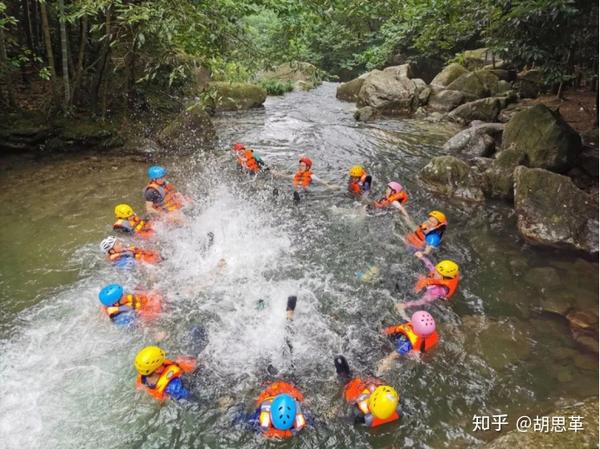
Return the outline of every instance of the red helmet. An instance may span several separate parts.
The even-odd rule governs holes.
[[[245,149],[245,145],[241,143],[234,143],[232,147],[233,151],[240,151]]]
[[[312,166],[312,160],[308,158],[302,158],[298,161],[301,163],[303,163],[309,168],[313,167]]]

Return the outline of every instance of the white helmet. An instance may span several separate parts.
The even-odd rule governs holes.
[[[106,237],[100,244],[100,247],[101,251],[105,252],[105,253],[112,249],[114,246],[117,240],[114,236],[108,236],[110,237]]]

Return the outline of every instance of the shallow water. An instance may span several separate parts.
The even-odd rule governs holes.
[[[340,447],[477,448],[497,434],[472,432],[472,415],[507,413],[512,417],[549,411],[557,400],[598,395],[598,359],[577,349],[563,320],[540,312],[540,301],[555,294],[572,295],[579,308],[597,309],[598,264],[524,245],[515,235],[514,215],[503,203],[475,206],[452,202],[427,192],[414,175],[456,130],[453,126],[408,120],[384,120],[366,124],[353,121],[352,104],[335,101],[335,85],[327,83],[314,91],[269,98],[263,110],[223,115],[215,120],[224,149],[233,141],[252,143],[272,167],[293,172],[301,153],[314,159],[313,171],[330,184],[342,186],[338,193],[317,188],[297,206],[292,205],[288,179],[245,179],[235,172],[233,161],[224,162],[211,154],[163,159],[176,185],[195,199],[186,227],[158,230],[157,243],[167,259],[162,265],[123,273],[107,266],[96,245],[110,231],[113,205],[125,199],[141,212],[145,161],[117,156],[94,158],[84,156],[38,161],[8,160],[1,169],[1,197],[9,207],[0,219],[3,255],[0,261],[2,314],[0,318],[0,437],[7,447],[101,448],[216,447],[248,448],[267,446],[336,448]],[[356,163],[364,164],[374,176],[376,192],[381,192],[385,179],[399,179],[410,193],[410,213],[419,221],[432,207],[446,211],[451,223],[440,255],[459,261],[464,277],[453,303],[429,307],[438,324],[442,343],[421,361],[403,360],[383,377],[399,390],[405,415],[401,423],[368,432],[347,422],[332,361],[335,355],[344,353],[357,373],[368,374],[392,348],[379,331],[398,320],[393,304],[411,296],[413,281],[424,270],[393,234],[401,230],[391,215],[367,216],[343,193],[347,168]],[[162,407],[134,389],[133,357],[140,348],[163,337],[161,344],[172,356],[197,350],[188,335],[194,325],[202,325],[210,335],[192,382],[199,404],[168,403]],[[254,398],[272,377],[269,364],[300,387],[316,424],[295,439],[281,443],[270,442],[231,423],[240,409],[251,410]],[[167,312],[156,322],[128,332],[116,329],[98,312],[97,292],[104,283],[115,282],[158,289],[167,298]],[[360,282],[354,274],[373,265],[380,267],[381,279],[369,284]],[[286,297],[298,294],[296,320],[288,327],[285,318]],[[555,267],[558,279],[534,279],[531,267]],[[208,245],[207,233],[214,233],[214,245]]]

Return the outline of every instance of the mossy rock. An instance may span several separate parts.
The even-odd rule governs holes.
[[[520,166],[514,170],[515,187],[514,191],[518,230],[522,237],[532,244],[582,251],[594,255],[598,253],[598,203],[593,197],[576,187],[570,178],[541,169],[532,169]]]
[[[565,122],[559,114],[553,112],[544,105],[536,105],[516,113],[507,124],[504,131],[502,145],[504,149],[513,148],[527,155],[529,168],[542,168],[552,171],[563,173],[574,167],[582,148],[580,136]]]
[[[299,61],[294,61],[292,62],[284,63],[278,66],[272,71],[264,72],[259,76],[261,80],[275,80],[290,81],[294,85],[296,90],[309,90],[321,84],[321,81],[317,67],[310,63]]]
[[[245,83],[211,82],[208,87],[215,92],[212,100],[209,101],[209,107],[217,111],[227,111],[244,110],[262,106],[267,96],[267,92],[261,87],[255,84]]]
[[[508,200],[512,199],[514,195],[514,180],[513,173],[515,168],[519,165],[527,163],[527,158],[525,154],[515,149],[508,149],[498,153],[493,163],[484,172],[486,195],[490,197]]]
[[[216,132],[209,115],[202,107],[196,105],[181,113],[158,134],[158,142],[163,146],[170,150],[188,153],[193,152],[199,149],[211,149],[214,145],[216,141]]]
[[[466,163],[452,156],[440,156],[432,159],[420,172],[420,180],[425,183],[427,187],[441,194],[457,198],[468,201],[479,202],[484,201],[484,196],[480,179],[474,173]]]
[[[468,124],[475,120],[479,120],[485,122],[495,122],[500,111],[505,103],[499,98],[490,97],[477,100],[460,105],[449,114],[448,118],[464,124]]]
[[[336,98],[343,101],[355,102],[358,98],[358,94],[364,82],[364,78],[359,77],[345,83],[341,83],[336,90]]]
[[[467,99],[473,100],[486,97],[490,95],[490,90],[474,72],[470,72],[460,76],[447,86],[447,89],[461,91]]]
[[[463,75],[464,75],[470,72],[467,69],[461,65],[457,63],[452,63],[447,66],[439,73],[434,77],[430,84],[433,86],[440,87],[444,88],[448,86],[454,81]]]

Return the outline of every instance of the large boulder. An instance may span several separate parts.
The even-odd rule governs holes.
[[[186,153],[190,153],[200,149],[208,149],[212,148],[216,141],[216,132],[209,115],[203,108],[197,105],[181,113],[159,133],[157,140],[164,147],[170,150]]]
[[[451,84],[455,80],[461,76],[470,72],[461,65],[457,63],[452,63],[444,68],[440,73],[434,77],[430,84],[435,87],[444,88]]]
[[[336,98],[345,101],[353,102],[357,101],[359,92],[364,82],[364,77],[360,77],[344,83],[342,83],[338,86],[336,90]]]
[[[284,63],[278,66],[272,71],[264,72],[259,75],[260,80],[278,80],[291,82],[294,86],[294,90],[309,90],[317,86],[321,83],[317,67],[310,63],[298,61]]]
[[[410,79],[415,77],[413,72],[414,68],[412,64],[406,63],[408,64],[404,64],[395,66],[390,66],[383,69],[384,72],[390,72],[394,74],[398,78],[408,78]]]
[[[541,168],[562,173],[567,171],[574,166],[582,149],[580,136],[564,121],[558,113],[554,113],[544,105],[536,105],[516,113],[507,124],[504,131],[502,144],[505,149],[512,148],[527,155],[528,166],[534,168]]]
[[[531,430],[523,431],[513,430],[484,445],[481,449],[555,449],[559,448],[580,449],[597,448],[598,438],[598,410],[599,404],[597,396],[581,401],[572,401],[566,404],[562,403],[555,411],[541,410],[535,415],[558,417],[564,417],[565,430],[544,432]],[[572,418],[576,416],[580,417],[583,428],[576,432],[568,429]]]
[[[243,110],[262,106],[267,96],[266,91],[261,87],[257,85],[248,83],[212,82],[209,85],[214,92],[213,98],[209,105],[210,108],[216,111],[228,111]]]
[[[494,153],[496,145],[496,141],[500,139],[505,125],[496,123],[489,123],[473,122],[470,127],[461,131],[447,141],[443,146],[443,150],[449,153],[470,157],[489,157]]]
[[[452,156],[440,156],[434,158],[424,167],[420,170],[420,179],[430,189],[444,195],[453,197],[468,201],[478,202],[485,201],[480,179],[471,169],[466,163]]]
[[[473,100],[486,97],[490,95],[490,90],[483,82],[475,72],[470,72],[460,76],[446,87],[451,90],[457,90],[463,93],[468,100]]]
[[[485,185],[484,189],[487,196],[500,199],[511,200],[514,194],[514,181],[513,174],[516,167],[526,162],[526,158],[524,154],[513,149],[508,149],[497,154],[495,159],[484,172]]]
[[[452,110],[458,106],[462,103],[464,99],[464,95],[462,92],[451,90],[436,90],[434,89],[431,93],[428,100],[428,108],[431,110],[441,112],[448,112]]]
[[[488,122],[492,122],[496,120],[501,109],[505,106],[506,102],[503,98],[489,97],[462,104],[448,114],[449,119],[465,124],[471,123],[472,121],[477,120]]]
[[[402,76],[396,76],[398,72],[392,71],[383,71],[375,70],[366,77],[358,95],[357,107],[370,106],[384,114],[409,116],[419,107],[419,95],[422,89],[421,85],[412,80]]]
[[[469,69],[472,70],[479,68],[482,68],[491,64],[502,65],[504,61],[494,55],[492,51],[487,48],[478,48],[480,49],[469,50],[463,51],[460,55],[464,65]]]
[[[576,187],[570,178],[541,169],[532,169],[520,166],[514,170],[514,196],[518,230],[522,237],[532,244],[583,251],[590,254],[598,254],[598,205],[594,198]]]
[[[490,96],[496,95],[498,91],[498,83],[500,80],[496,74],[490,70],[481,69],[473,72],[479,79],[484,86]]]

